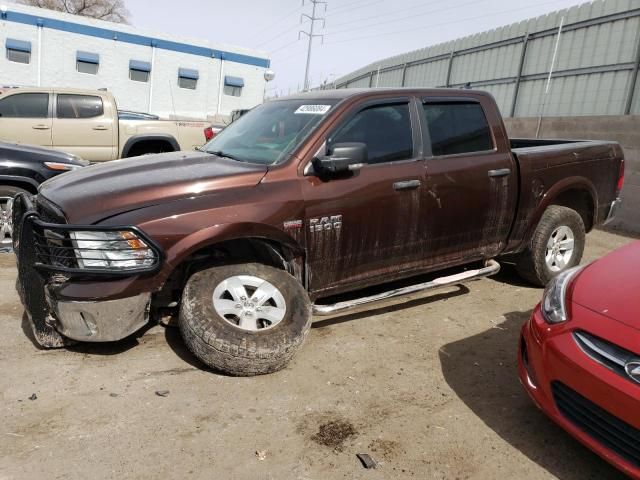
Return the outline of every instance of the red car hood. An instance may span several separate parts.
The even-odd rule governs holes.
[[[640,240],[617,250],[588,266],[577,278],[574,287],[572,301],[594,311],[623,323],[633,328],[640,330]]]

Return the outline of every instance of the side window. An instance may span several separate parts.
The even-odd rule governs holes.
[[[370,107],[361,111],[353,117],[331,137],[330,144],[350,142],[360,142],[367,144],[368,163],[373,164],[409,159],[413,156],[413,141],[409,108],[408,104],[394,104],[392,105],[382,105]]]
[[[0,117],[7,118],[48,118],[48,113],[49,95],[45,93],[24,93],[20,94],[16,94],[6,97],[0,101]]]
[[[104,111],[102,98],[98,96],[63,94],[59,94],[57,98],[56,117],[62,119],[82,119],[102,116]]]
[[[468,153],[493,150],[493,143],[490,129],[482,108],[480,104],[475,102],[451,102],[433,103],[429,102],[423,105],[424,112],[431,140],[432,152],[434,156]]]

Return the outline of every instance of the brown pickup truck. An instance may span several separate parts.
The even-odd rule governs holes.
[[[509,140],[495,102],[489,94],[470,90],[421,89],[363,90],[350,89],[310,93],[269,102],[239,118],[198,151],[160,154],[87,167],[44,182],[37,196],[19,195],[13,206],[14,244],[19,270],[18,288],[38,340],[43,347],[63,346],[71,341],[114,341],[133,334],[164,308],[178,309],[178,323],[188,348],[207,365],[234,375],[253,375],[275,371],[286,365],[307,335],[313,314],[333,314],[381,299],[464,282],[498,272],[497,256],[513,262],[524,278],[538,285],[580,262],[587,232],[614,214],[623,177],[623,152],[615,142],[543,140]]]

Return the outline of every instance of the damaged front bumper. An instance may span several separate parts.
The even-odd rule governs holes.
[[[44,265],[45,260],[53,256],[50,250],[43,251],[43,234],[39,229],[38,213],[28,197],[22,195],[17,197],[14,206],[14,222],[16,233],[13,238],[18,270],[17,290],[30,322],[37,341],[42,347],[58,347],[68,345],[67,339],[86,342],[103,342],[123,339],[138,330],[148,322],[151,297],[151,293],[142,293],[132,296],[100,300],[75,298],[60,293],[63,287],[71,285],[75,282],[82,286],[82,277],[77,280],[68,276],[69,267],[53,265]]]
[[[120,299],[95,302],[73,301],[59,301],[49,298],[49,303],[54,312],[55,322],[54,326],[59,333],[68,338],[86,342],[99,342],[114,341],[122,339],[137,331],[148,322],[149,316],[150,294],[142,294],[137,296]]]

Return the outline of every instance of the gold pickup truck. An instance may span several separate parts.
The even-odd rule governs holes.
[[[120,118],[114,96],[108,91],[96,90],[45,88],[0,88],[0,140],[50,147],[73,154],[93,162],[98,162],[152,153],[191,150],[205,143],[205,131],[209,124],[203,121],[163,120],[149,118],[143,115]]]

